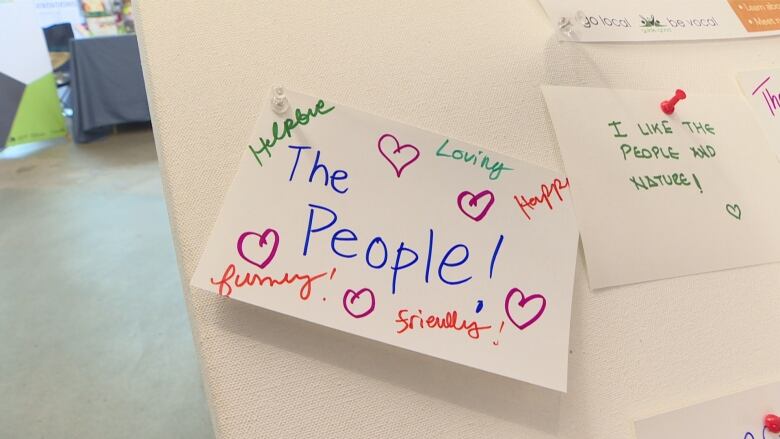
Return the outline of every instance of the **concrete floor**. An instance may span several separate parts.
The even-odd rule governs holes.
[[[213,438],[175,259],[161,188],[151,128],[139,127],[87,145],[60,144],[25,158],[0,160],[0,438]]]

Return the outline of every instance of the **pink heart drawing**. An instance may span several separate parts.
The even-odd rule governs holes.
[[[400,143],[394,135],[388,133],[380,136],[378,143],[378,148],[383,157],[391,164],[395,171],[397,177],[400,178],[405,168],[417,160],[420,155],[420,151],[416,146],[409,144],[400,145]],[[402,153],[403,150],[407,152]]]
[[[480,221],[485,217],[495,200],[493,193],[489,190],[485,190],[475,195],[467,190],[460,193],[457,199],[459,209],[468,217],[475,221]],[[483,204],[481,208],[479,207],[480,201],[483,197],[487,197],[487,202]],[[474,210],[474,214],[470,213]],[[468,201],[465,204],[464,201]]]
[[[357,319],[362,318],[372,313],[375,308],[376,302],[374,292],[368,288],[362,288],[356,292],[350,288],[346,290],[343,297],[343,306],[346,312],[352,317]],[[353,312],[352,308],[357,300],[362,298],[360,297],[366,293],[370,300],[370,304],[367,306],[365,305],[366,301],[361,300],[362,306],[365,310],[362,312]]]
[[[245,232],[240,235],[237,242],[237,250],[242,259],[251,264],[263,269],[272,261],[277,251],[279,243],[279,233],[273,229],[267,228],[262,234],[250,231]],[[247,256],[244,251],[244,240],[250,236],[259,238],[259,248],[263,248],[269,245],[268,239],[269,235],[273,235],[273,242],[271,245],[271,249],[261,263]]]
[[[546,298],[540,294],[534,294],[527,296],[518,288],[513,288],[507,294],[505,302],[505,311],[510,321],[520,330],[524,330],[538,320],[544,312],[546,308]],[[541,303],[533,316],[527,319],[527,315],[531,312],[526,312],[525,306],[532,302],[540,301],[541,299]],[[520,316],[517,318],[523,323],[519,323],[512,314],[518,314],[522,312],[526,314],[523,321]],[[513,296],[519,292],[521,299],[517,302],[513,302]],[[520,307],[510,310],[510,306],[515,304]]]

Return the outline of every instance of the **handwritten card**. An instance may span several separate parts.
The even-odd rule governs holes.
[[[544,87],[543,91],[554,126],[571,186],[592,288],[599,288],[772,262],[780,259],[780,166],[743,99],[738,96],[691,95],[679,102],[673,115],[668,116],[661,111],[659,103],[670,98],[673,92],[664,93],[569,87]]]
[[[310,96],[288,92],[289,109],[279,116],[268,108],[258,120],[225,201],[191,284],[224,296],[410,350],[561,391],[566,389],[569,324],[578,235],[565,176],[490,151],[484,145],[472,145]]]
[[[747,100],[754,111],[768,138],[770,144],[774,149],[776,153],[780,155],[780,69],[773,69],[738,73],[738,81]]]
[[[780,0],[648,0],[540,0],[551,21],[558,31],[559,39],[579,42],[628,41],[689,40],[739,38],[775,35],[780,35]]]
[[[764,426],[764,417],[772,414],[780,416],[780,382],[740,393],[636,422],[635,426],[638,439],[696,439],[700,438],[735,439],[779,439],[780,434],[773,433]]]

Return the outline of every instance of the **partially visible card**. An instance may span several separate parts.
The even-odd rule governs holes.
[[[637,439],[698,439],[702,438],[721,439],[773,439],[780,438],[779,434],[773,433],[764,427],[764,417],[769,414],[780,415],[780,383],[776,383],[689,407],[635,422]]]
[[[661,279],[751,265],[780,261],[780,166],[750,110],[740,96],[691,95],[679,102],[673,115],[668,116],[659,108],[662,101],[671,98],[673,91],[665,93],[570,87],[544,87],[543,89],[572,188],[573,199],[582,238],[591,285],[597,288]]]
[[[768,138],[770,144],[776,153],[780,156],[780,69],[769,69],[738,73],[738,82],[751,107],[754,111]]]
[[[560,39],[583,42],[685,40],[739,38],[774,35],[780,35],[780,0],[641,0],[540,0],[554,26],[558,27]]]

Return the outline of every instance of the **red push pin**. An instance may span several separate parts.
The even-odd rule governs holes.
[[[780,433],[780,417],[773,414],[767,414],[764,419],[764,425],[770,432],[775,433]]]
[[[665,114],[669,115],[673,114],[675,109],[675,105],[681,100],[686,99],[686,94],[682,89],[677,89],[674,96],[670,100],[666,100],[662,102],[660,106],[662,110]]]

